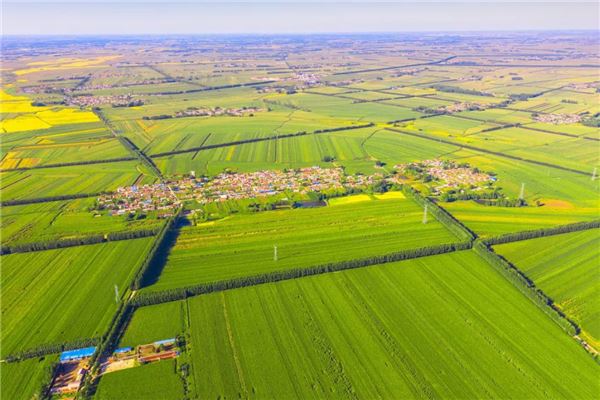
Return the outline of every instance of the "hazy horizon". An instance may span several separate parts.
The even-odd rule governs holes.
[[[240,2],[182,1],[171,3],[161,0],[147,1],[131,0],[127,2],[74,0],[57,2],[53,1],[20,2],[8,0],[3,3],[3,36],[70,35],[200,35],[311,34],[329,34],[439,32],[480,32],[584,30],[597,31],[599,5],[595,2],[584,1],[576,2],[534,1],[524,2],[456,1],[426,2],[398,1],[305,2],[281,1]]]

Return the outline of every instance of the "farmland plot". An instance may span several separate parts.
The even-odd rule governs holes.
[[[167,262],[157,282],[145,290],[161,290],[296,268],[306,267],[396,252],[404,250],[460,241],[437,221],[431,218],[428,224],[422,224],[423,209],[410,199],[389,197],[373,200],[365,195],[366,201],[338,204],[316,209],[300,209],[276,211],[245,215],[239,214],[222,219],[182,228],[176,243],[169,253]],[[274,245],[278,248],[278,258],[274,260]]]
[[[549,296],[553,299],[563,312],[579,324],[582,329],[580,336],[589,343],[596,348],[600,348],[600,299],[598,295],[600,288],[600,276],[597,271],[600,264],[600,230],[596,229],[582,232],[577,232],[505,244],[495,246],[495,250],[514,264],[530,278]]]
[[[176,370],[177,366],[176,360],[163,360],[163,361],[115,372],[110,373],[103,376],[94,398],[100,400],[140,399],[151,400],[176,399],[184,398],[184,390],[182,378],[178,374]]]
[[[36,398],[41,392],[42,386],[50,382],[52,375],[52,367],[59,357],[55,356],[46,356],[39,358],[35,358],[13,363],[3,363],[1,368],[0,389],[3,398],[14,400],[30,400]]]
[[[2,181],[1,188],[4,201],[11,200],[70,195],[95,193],[114,190],[118,187],[131,185],[135,182],[142,183],[153,183],[155,178],[148,175],[135,160],[129,162],[119,162],[81,166],[73,166],[0,173]]]
[[[597,367],[591,357],[507,281],[472,252],[459,252],[368,268],[234,290],[188,299],[190,305],[193,372],[198,398],[377,398],[415,398],[428,397],[451,398],[594,398],[598,390]]]
[[[151,212],[146,218],[140,220],[136,219],[131,220],[124,216],[113,216],[103,215],[97,217],[88,209],[94,207],[95,198],[86,198],[67,201],[46,202],[42,203],[5,207],[1,209],[0,230],[4,246],[22,243],[55,240],[66,238],[122,232],[157,228],[161,223],[155,218],[155,212]]]
[[[114,285],[118,285],[122,295],[132,279],[154,238],[145,238],[117,242],[2,256],[2,269],[1,286],[3,327],[1,335],[3,356],[45,344],[58,344],[83,339],[97,337],[104,332],[116,309]]]

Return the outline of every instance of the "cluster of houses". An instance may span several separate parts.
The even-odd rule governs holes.
[[[559,124],[569,124],[581,122],[582,118],[580,115],[576,114],[537,114],[533,116],[536,121],[546,123],[558,125]]]
[[[192,178],[184,179],[172,185],[173,189],[181,199],[188,200],[194,199],[203,205],[212,202],[270,196],[286,192],[303,194],[326,191],[365,187],[374,183],[377,179],[381,179],[383,175],[345,175],[342,168],[330,168],[311,167],[299,169],[279,171],[271,170],[246,173],[222,173],[212,179],[198,179]]]
[[[108,210],[108,215],[127,215],[139,212],[162,211],[159,216],[171,216],[173,212],[183,201],[194,200],[201,204],[271,196],[283,193],[293,193],[304,194],[336,190],[364,189],[383,179],[383,174],[363,175],[346,175],[342,168],[309,167],[299,169],[278,171],[273,170],[244,173],[222,173],[213,178],[196,178],[193,172],[186,178],[166,183],[118,188],[114,193],[102,195],[97,200],[97,209]]]
[[[73,105],[81,107],[94,107],[107,104],[111,105],[114,107],[125,107],[140,106],[144,104],[143,100],[139,98],[134,98],[134,95],[128,94],[122,95],[100,95],[96,96],[90,95],[74,96],[65,98],[68,105]]]
[[[195,116],[222,116],[220,115],[235,116],[251,115],[265,110],[257,107],[247,107],[245,106],[240,108],[220,108],[222,107],[206,108],[190,107],[185,110],[176,112],[173,117],[177,118]]]
[[[169,217],[173,215],[173,210],[177,208],[181,203],[169,185],[162,183],[156,184],[136,185],[125,187],[120,187],[113,193],[101,195],[97,200],[97,209],[102,210],[108,210],[108,215],[127,215],[142,212],[159,211],[159,217]]]
[[[445,189],[454,189],[464,187],[478,188],[492,182],[496,181],[496,177],[480,171],[465,164],[459,165],[451,161],[445,161],[437,159],[432,159],[413,163],[396,165],[394,167],[399,175],[415,175],[420,179],[437,182],[434,191],[439,192]]]

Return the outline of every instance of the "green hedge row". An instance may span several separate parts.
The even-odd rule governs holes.
[[[319,265],[303,268],[299,268],[222,281],[208,283],[151,293],[142,293],[132,299],[131,304],[136,307],[144,306],[178,300],[197,295],[244,287],[287,280],[338,271],[364,267],[421,257],[447,253],[472,248],[472,242],[458,242],[401,251],[384,255]]]
[[[4,245],[0,247],[0,255],[38,251],[85,245],[88,245],[107,242],[133,239],[154,236],[159,232],[160,228],[153,229],[137,230],[132,231],[116,232],[105,234],[101,234],[91,235],[73,238],[66,238],[53,240],[33,242],[11,245]]]
[[[580,331],[579,326],[565,315],[544,292],[536,287],[534,282],[530,279],[516,267],[504,258],[493,251],[490,246],[483,242],[477,241],[473,247],[474,251],[483,258],[505,277],[522,293],[530,299],[566,332],[572,336],[577,335]]]
[[[434,202],[423,196],[415,189],[408,185],[403,185],[402,189],[405,194],[413,199],[423,207],[428,206],[428,212],[435,216],[437,220],[441,222],[445,227],[460,238],[460,239],[472,241],[477,237],[475,233],[461,223],[449,213]]]
[[[585,230],[597,228],[600,228],[600,220],[596,220],[592,221],[587,221],[547,228],[505,234],[482,240],[487,245],[495,245],[518,241],[525,240],[554,235]]]
[[[62,352],[68,350],[76,349],[84,347],[97,346],[100,342],[100,338],[88,338],[67,342],[42,345],[5,356],[5,361],[10,362],[14,362],[23,360]]]

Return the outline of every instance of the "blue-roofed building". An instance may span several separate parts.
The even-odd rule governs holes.
[[[125,353],[133,350],[133,348],[131,347],[122,347],[124,348],[120,348],[114,351],[114,355],[115,354]]]
[[[95,353],[97,347],[85,347],[87,348],[76,349],[62,352],[60,356],[60,362],[70,361],[75,360],[79,360],[83,358],[90,357]]]
[[[170,338],[172,339],[167,339],[158,341],[153,343],[154,345],[159,346],[163,344],[167,344],[174,343],[176,340],[176,338]]]

